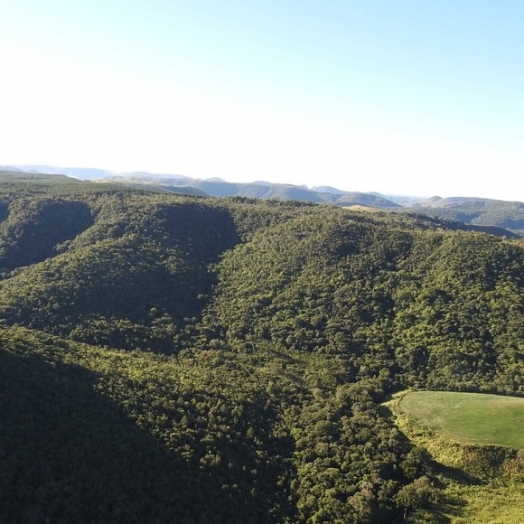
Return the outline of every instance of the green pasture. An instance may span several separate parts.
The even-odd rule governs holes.
[[[465,443],[506,446],[514,448],[524,448],[524,398],[520,398],[485,394],[429,391],[407,392],[400,402],[400,407],[402,411],[415,417],[427,426],[437,430],[449,437]]]

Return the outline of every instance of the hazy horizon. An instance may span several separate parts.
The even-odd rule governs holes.
[[[103,172],[109,174],[107,176],[123,177],[135,175],[146,175],[161,178],[176,178],[205,181],[220,181],[233,184],[237,183],[246,184],[266,184],[290,186],[305,188],[312,190],[321,190],[321,188],[330,188],[346,192],[357,192],[381,195],[386,198],[390,198],[409,199],[415,201],[419,201],[428,200],[432,198],[468,198],[491,199],[490,197],[480,196],[473,194],[464,195],[460,194],[439,194],[435,193],[425,194],[403,193],[390,193],[378,191],[362,191],[342,188],[328,184],[309,185],[305,184],[287,182],[284,180],[273,182],[261,179],[257,180],[244,180],[240,182],[236,182],[225,177],[218,177],[214,176],[208,177],[192,177],[179,173],[152,172],[144,170],[136,170],[124,172],[114,172],[103,167],[89,166],[54,166],[39,164],[17,164],[9,165],[0,163],[0,170],[12,168],[25,170],[23,172],[42,174],[58,175],[63,174],[67,176],[81,180],[96,180],[96,177],[78,176],[68,170],[90,170]],[[519,202],[524,202],[513,198],[511,199],[498,199],[501,200]]]
[[[402,195],[468,196],[524,201],[524,100],[524,4],[516,1],[441,2],[377,1],[285,2],[144,1],[82,2],[78,0],[5,0],[0,6],[0,66],[7,80],[0,84],[0,164],[47,164],[55,166],[96,166],[116,172],[142,171],[179,174],[199,178],[220,177],[233,182],[267,181],[312,186],[328,185],[343,190]]]

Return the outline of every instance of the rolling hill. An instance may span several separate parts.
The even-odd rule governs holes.
[[[104,180],[139,187],[144,184],[150,189],[155,187],[160,189],[198,196],[213,196],[217,197],[238,196],[253,198],[268,199],[272,198],[344,205],[357,204],[380,208],[395,209],[401,207],[394,202],[377,194],[341,191],[333,188],[319,189],[309,189],[304,186],[264,182],[244,183],[232,183],[218,178],[200,179],[195,179],[181,175],[163,174],[153,174],[146,172],[137,172],[118,174],[105,170],[86,168],[64,168],[48,166],[33,166],[21,165],[14,168],[34,172],[52,174],[61,174],[84,180]]]
[[[0,520],[7,522],[191,523],[442,522],[471,515],[471,491],[483,482],[498,482],[500,496],[524,488],[524,474],[503,467],[518,462],[518,450],[493,447],[473,455],[469,465],[457,464],[452,481],[441,472],[449,466],[428,454],[426,445],[397,423],[382,405],[389,395],[411,388],[523,396],[524,250],[520,241],[468,229],[464,224],[417,215],[378,211],[366,212],[293,200],[193,197],[127,186],[16,173],[0,178],[0,432]],[[481,469],[488,460],[497,478],[482,477]],[[460,485],[456,502],[449,501],[451,487]]]
[[[480,226],[495,226],[507,229],[520,234],[524,233],[524,203],[520,202],[512,202],[488,199],[459,197],[445,198],[436,197],[411,207],[409,209],[425,215],[462,221],[468,224]]]

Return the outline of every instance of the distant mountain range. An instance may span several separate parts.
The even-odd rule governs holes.
[[[217,177],[205,179],[193,178],[179,174],[153,173],[142,171],[126,173],[116,173],[105,169],[76,167],[60,167],[45,165],[0,166],[0,170],[59,175],[64,175],[78,179],[100,183],[111,182],[139,188],[147,185],[148,189],[165,192],[174,192],[198,196],[223,197],[227,196],[260,199],[276,199],[306,201],[319,204],[323,203],[346,207],[361,206],[391,211],[416,213],[434,217],[460,221],[479,228],[492,227],[504,228],[520,235],[524,234],[524,203],[472,197],[454,197],[442,198],[436,195],[430,198],[401,195],[383,195],[379,193],[368,193],[344,191],[330,186],[318,186],[310,188],[304,185],[280,184],[263,181],[248,183],[229,182]]]
[[[373,193],[349,192],[326,186],[311,188],[289,184],[278,184],[261,181],[250,183],[238,183],[228,182],[219,178],[197,179],[178,174],[155,174],[147,172],[115,173],[107,170],[92,168],[58,167],[45,165],[17,165],[15,166],[0,166],[1,169],[51,174],[61,174],[84,180],[120,182],[129,185],[141,184],[155,187],[169,191],[177,191],[204,196],[238,196],[252,198],[267,199],[271,198],[306,201],[316,203],[327,203],[342,206],[360,205],[377,208],[392,209],[401,209],[399,204],[381,195]]]
[[[477,226],[496,226],[524,235],[524,203],[516,201],[507,201],[487,199],[472,197],[455,197],[443,198],[436,196],[422,202],[416,203],[405,209],[436,218],[444,218],[456,220]]]

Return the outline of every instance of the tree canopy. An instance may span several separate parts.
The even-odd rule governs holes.
[[[72,522],[313,523],[416,522],[438,522],[441,497],[433,463],[395,425],[380,406],[388,394],[407,388],[523,394],[524,313],[524,251],[519,241],[465,229],[457,223],[417,215],[359,212],[323,205],[242,198],[211,199],[76,183],[51,184],[41,180],[2,186],[0,208],[0,472],[0,518],[7,522]]]

